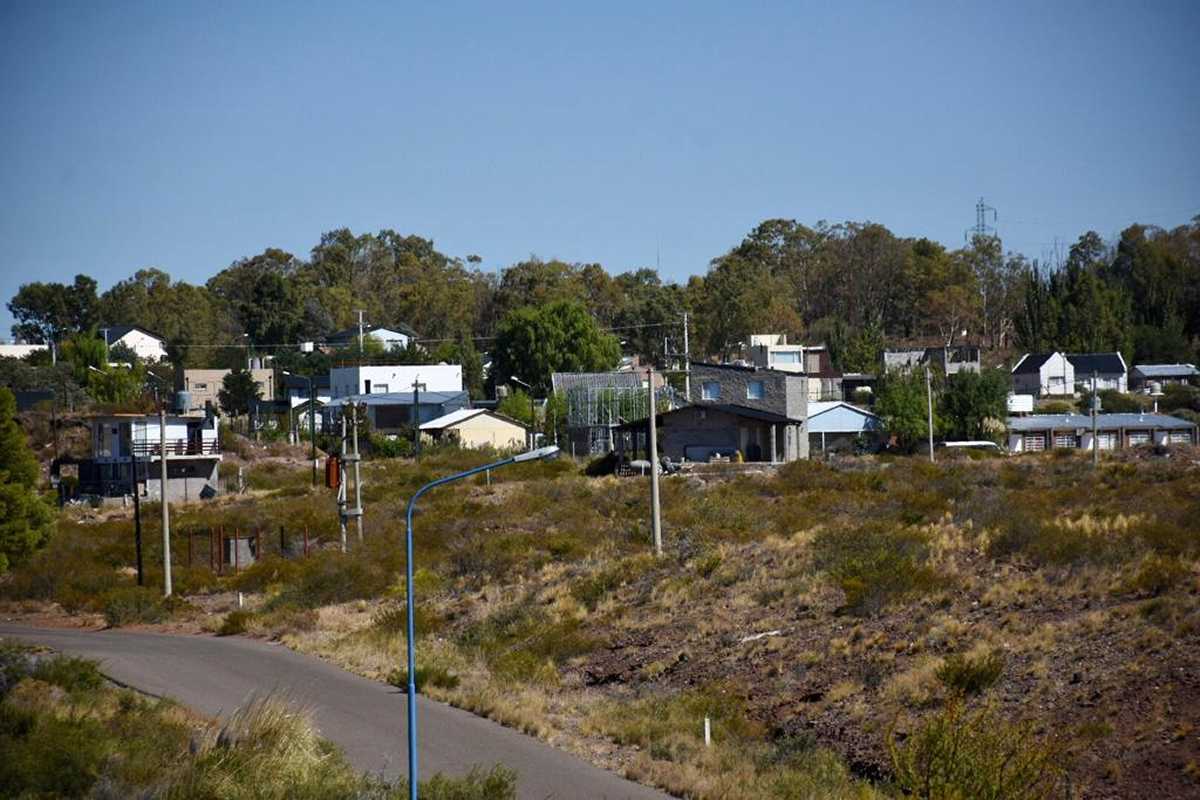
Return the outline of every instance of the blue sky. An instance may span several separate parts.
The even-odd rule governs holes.
[[[878,221],[901,235],[924,235],[958,246],[980,195],[997,208],[1005,246],[1036,258],[1092,227],[1110,238],[1133,220],[1173,227],[1200,213],[1200,3],[603,3],[81,3],[0,1],[0,233],[5,243],[0,295],[7,302],[22,282],[92,274],[104,288],[144,266],[158,266],[176,277],[200,283],[232,261],[275,245],[305,255],[323,231],[338,227],[421,234],[450,255],[480,254],[489,269],[533,255],[603,263],[613,273],[660,262],[665,277],[684,281],[767,217]],[[0,334],[12,321],[2,309]]]

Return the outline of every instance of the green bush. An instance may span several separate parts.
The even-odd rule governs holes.
[[[96,690],[104,685],[105,680],[99,669],[97,662],[81,658],[58,655],[38,662],[29,673],[31,677],[56,685],[69,692],[83,692]]]
[[[925,533],[909,528],[894,530],[881,526],[869,526],[855,530],[827,528],[819,532],[813,543],[815,565],[826,572],[845,593],[847,611],[860,615],[876,614],[890,603],[946,587],[946,580],[925,563],[928,556],[928,542]]]
[[[160,622],[167,617],[168,612],[159,592],[146,587],[132,586],[125,586],[108,591],[100,597],[99,605],[109,627],[118,627],[131,624],[151,624]]]
[[[1152,597],[1160,595],[1182,582],[1190,573],[1188,567],[1177,558],[1158,555],[1150,555],[1141,562],[1136,571],[1121,587],[1123,591]]]
[[[415,682],[418,692],[428,685],[446,689],[453,689],[458,687],[460,683],[460,677],[441,665],[417,665],[415,676]],[[406,689],[408,684],[408,673],[407,668],[398,668],[389,673],[387,680],[389,684]]]
[[[941,713],[925,722],[900,744],[890,731],[887,745],[897,786],[905,796],[930,800],[1048,800],[1071,796],[1068,772],[1071,752],[1063,739],[1037,737],[1031,725],[1009,723],[987,708],[968,714],[959,701],[951,701]]]
[[[964,695],[974,695],[979,694],[994,685],[1002,674],[1006,659],[1002,651],[995,650],[989,653],[974,658],[964,654],[956,654],[948,656],[936,672],[937,678],[953,693]]]
[[[243,634],[248,630],[249,624],[255,617],[255,613],[245,610],[239,610],[230,611],[226,616],[217,632],[216,636],[226,636]]]
[[[438,774],[426,781],[422,781],[419,786],[419,794],[422,800],[515,800],[516,796],[517,773],[502,765],[497,765],[489,770],[474,768],[464,777],[453,778]],[[393,790],[394,796],[401,797],[407,796],[408,788],[407,780],[402,777]]]

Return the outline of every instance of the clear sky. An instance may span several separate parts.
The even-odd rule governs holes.
[[[236,259],[274,245],[305,256],[323,231],[346,225],[357,232],[389,228],[430,237],[448,255],[480,254],[489,269],[533,255],[604,264],[612,273],[660,262],[664,278],[680,280],[699,272],[765,217],[879,221],[901,235],[926,235],[957,247],[982,195],[996,209],[1006,246],[1036,258],[1092,227],[1111,238],[1132,221],[1178,226],[1200,212],[1200,2],[773,3],[544,3],[0,2],[0,296],[6,303],[22,282],[93,274],[103,288],[147,265],[199,283]],[[12,320],[2,309],[0,338]]]

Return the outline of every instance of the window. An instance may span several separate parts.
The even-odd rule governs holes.
[[[772,354],[772,362],[779,364],[800,364],[800,351],[777,351]]]
[[[371,382],[368,378],[364,383],[365,386],[364,391],[365,394],[371,394]]]
[[[1055,433],[1054,436],[1053,446],[1056,448],[1077,448],[1077,439],[1073,433]]]
[[[379,394],[387,393],[389,389],[388,384],[376,384],[374,393],[381,393]]]
[[[718,382],[714,381],[704,381],[702,384],[702,399],[711,401],[720,400],[720,386]]]
[[[208,389],[207,383],[203,382],[198,382],[193,385],[193,390],[200,392],[207,391]]]
[[[751,381],[747,383],[746,392],[746,398],[753,400],[763,400],[765,392],[763,381]]]

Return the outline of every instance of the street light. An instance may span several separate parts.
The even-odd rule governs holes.
[[[418,771],[417,754],[417,720],[416,715],[417,693],[415,682],[415,633],[413,579],[414,541],[412,519],[416,502],[421,496],[432,488],[511,464],[547,459],[556,456],[560,449],[556,446],[548,446],[529,451],[481,466],[434,480],[420,487],[412,496],[407,506],[406,517],[406,586],[407,622],[408,716],[408,751],[410,800],[417,800]]]
[[[531,416],[530,431],[530,448],[535,447],[537,442],[535,405],[534,391],[532,385],[514,375],[509,377],[511,381],[528,389],[530,397],[530,412]]]
[[[310,425],[310,456],[312,463],[312,485],[315,489],[317,485],[317,460],[315,446],[315,402],[314,385],[312,376],[298,376],[286,370],[282,370],[283,375],[294,377],[302,377],[306,379],[308,383],[309,395],[309,408],[308,412]]]

